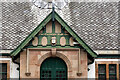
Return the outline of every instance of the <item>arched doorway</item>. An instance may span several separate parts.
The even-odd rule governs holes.
[[[67,66],[65,62],[61,59],[57,57],[54,58],[52,57],[45,59],[42,64],[40,68],[40,80],[60,80],[58,79],[63,80],[67,80]]]

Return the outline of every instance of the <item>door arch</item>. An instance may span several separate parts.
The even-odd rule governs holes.
[[[55,80],[59,79],[62,80],[67,80],[67,66],[65,62],[60,58],[56,57],[52,57],[45,59],[42,63],[40,69],[40,80],[45,80],[43,79],[52,80],[54,79]]]

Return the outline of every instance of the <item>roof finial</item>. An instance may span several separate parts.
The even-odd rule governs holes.
[[[55,7],[54,0],[52,2],[52,11],[54,12]]]
[[[54,6],[54,0],[52,2],[52,21],[54,21],[54,8],[55,4]]]

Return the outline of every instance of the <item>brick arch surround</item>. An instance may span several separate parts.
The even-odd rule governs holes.
[[[64,59],[64,63],[65,62],[67,66],[67,69],[68,73],[67,71],[68,77],[69,78],[73,77],[72,76],[72,68],[70,60],[63,54],[61,53],[57,53],[55,57],[58,57],[62,59],[63,61]],[[47,53],[42,56],[41,57],[38,61],[36,65],[37,65],[37,67],[35,71],[36,71],[36,77],[37,75],[39,79],[40,77],[40,67],[43,61],[47,58],[52,57],[51,53]],[[38,73],[38,71],[39,71],[39,72]]]

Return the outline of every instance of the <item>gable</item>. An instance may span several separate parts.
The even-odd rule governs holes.
[[[89,55],[93,56],[91,57],[95,57],[97,56],[95,52],[79,37],[69,26],[68,24],[67,26],[67,22],[66,24],[63,19],[55,12],[53,14],[53,12],[51,13],[39,24],[27,38],[14,50],[11,52],[11,56],[15,56],[20,53],[21,50],[26,47],[28,48],[31,45],[35,47],[36,47],[37,44],[37,47],[44,47],[42,46],[49,47],[56,47],[58,46],[52,46],[50,45],[51,41],[50,43],[51,39],[50,41],[51,38],[56,38],[57,40],[57,44],[55,44],[59,46],[58,47],[65,48],[73,47],[73,48],[77,47],[81,47],[85,49]],[[73,43],[73,39],[79,43],[79,45],[75,46],[71,43]],[[29,46],[26,46],[27,45]]]
[[[51,20],[42,28],[44,29],[41,29],[38,33],[34,38],[34,39],[29,42],[27,46],[24,47],[27,48],[81,48],[81,45],[79,44],[78,43],[69,33],[69,32],[64,29],[60,23],[55,20],[53,24],[52,20]],[[54,42],[52,42],[52,38],[53,39],[57,40]],[[78,44],[73,44],[73,43],[77,43]],[[54,26],[51,25],[55,24],[54,25]]]

